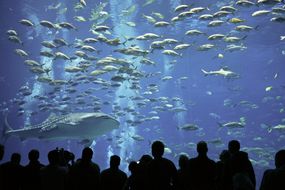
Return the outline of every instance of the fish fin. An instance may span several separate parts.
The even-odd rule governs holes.
[[[126,44],[128,41],[128,39],[125,40],[125,41],[121,43],[122,45],[126,46]]]
[[[259,30],[257,29],[261,26],[259,25],[258,25],[254,27],[255,30]]]
[[[267,129],[268,133],[271,133],[273,129],[271,128],[273,127],[270,127]]]
[[[200,70],[205,74],[203,75],[208,76],[210,74],[208,72],[203,69]]]
[[[244,40],[248,37],[247,36],[246,34],[245,36],[240,39]]]
[[[223,127],[223,124],[219,122],[216,123],[220,126],[218,127],[221,128]]]

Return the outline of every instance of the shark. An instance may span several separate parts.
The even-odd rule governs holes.
[[[94,139],[111,131],[119,128],[120,123],[114,118],[104,113],[99,112],[95,112],[87,113],[84,112],[80,113],[71,113],[64,115],[59,116],[52,113],[45,121],[36,125],[30,126],[25,126],[24,128],[18,129],[13,130],[10,126],[6,114],[5,121],[5,129],[3,132],[4,139],[6,139],[10,136],[15,136],[19,137],[22,141],[33,138],[47,140],[63,140],[74,139],[81,140],[80,143],[85,145],[90,146]]]
[[[212,75],[220,75],[225,77],[226,78],[234,78],[238,77],[238,74],[234,72],[229,70],[230,69],[224,68],[219,69],[221,70],[211,71],[206,71],[203,69],[200,70],[204,73],[205,76]]]

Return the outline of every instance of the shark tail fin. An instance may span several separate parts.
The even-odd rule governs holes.
[[[269,125],[265,125],[267,124],[264,125],[267,127],[267,132],[270,133],[273,131],[273,127]]]
[[[246,120],[245,117],[241,117],[240,120],[240,124],[241,122],[244,126],[246,124]]]
[[[204,73],[205,76],[209,75],[208,74],[208,72],[203,69],[200,70]]]
[[[220,128],[224,127],[222,123],[218,122],[216,123],[219,125],[219,129]]]

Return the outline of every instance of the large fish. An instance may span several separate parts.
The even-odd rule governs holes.
[[[4,132],[4,139],[10,136],[18,136],[22,140],[33,138],[43,139],[50,140],[55,140],[76,139],[81,140],[81,144],[90,145],[93,139],[110,131],[119,128],[119,123],[117,120],[106,114],[98,112],[93,113],[71,113],[66,115],[58,116],[52,114],[43,122],[37,125],[24,127],[24,128],[13,130],[10,126],[6,116],[5,121],[6,130]]]

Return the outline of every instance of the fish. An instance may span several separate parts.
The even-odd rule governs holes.
[[[40,25],[41,25],[48,28],[52,29],[56,29],[59,27],[57,26],[53,23],[49,21],[45,20],[41,20],[43,21],[40,21]]]
[[[7,30],[6,34],[8,34],[10,36],[18,36],[18,34],[15,30],[9,29],[11,30]]]
[[[119,128],[120,123],[114,118],[104,113],[98,112],[81,112],[77,113],[71,113],[64,115],[59,116],[52,113],[46,120],[39,124],[31,126],[26,126],[20,129],[12,129],[8,122],[8,114],[6,114],[5,119],[5,123],[4,140],[11,136],[15,136],[19,137],[21,141],[34,138],[38,139],[49,140],[53,141],[56,140],[68,140],[70,139],[85,140],[87,141],[86,145],[91,145],[93,139],[113,130]]]
[[[225,123],[222,123],[224,124],[218,122],[219,127],[235,128],[244,128],[246,123],[245,124],[245,119],[246,118],[242,117],[241,116],[240,121],[233,121]]]
[[[22,19],[18,22],[26,26],[34,26],[34,24],[32,23],[33,22],[27,19]]]
[[[178,12],[181,11],[186,10],[189,6],[185,4],[181,4],[183,5],[178,5],[174,10],[174,12]]]
[[[173,50],[165,49],[167,50],[163,50],[162,53],[166,55],[175,56],[181,56],[183,55],[176,52]]]
[[[74,20],[78,21],[79,22],[86,22],[87,20],[82,16],[74,16]]]
[[[23,43],[18,36],[9,36],[8,39],[9,41],[23,45]]]
[[[268,10],[259,10],[254,12],[253,12],[251,16],[253,17],[258,16],[266,15],[270,13],[272,11]]]
[[[20,56],[23,57],[27,57],[28,55],[28,53],[21,49],[15,49],[15,53]]]
[[[255,3],[248,0],[239,0],[236,2],[236,6],[237,5],[248,7],[254,5],[255,5]]]
[[[274,130],[283,131],[285,130],[285,124],[277,124],[279,125],[271,126],[265,125],[269,128],[267,128],[268,133],[270,133]]]
[[[225,21],[219,20],[214,20],[208,23],[209,28],[210,27],[213,27],[222,25],[224,22]]]
[[[239,75],[235,73],[234,72],[229,70],[230,69],[221,68],[220,70],[212,71],[206,71],[203,69],[200,70],[206,75],[204,76],[213,75],[220,75],[226,77],[224,78],[228,78],[237,77]]]
[[[194,124],[186,124],[182,126],[179,126],[178,129],[180,130],[191,131],[198,130],[199,129],[198,125]]]
[[[77,30],[77,28],[73,25],[70,23],[66,22],[62,22],[58,24],[61,28],[64,28],[69,30],[72,29]]]
[[[226,36],[223,34],[213,34],[209,36],[208,39],[209,40],[216,40],[224,38]]]

